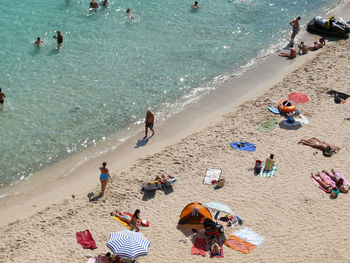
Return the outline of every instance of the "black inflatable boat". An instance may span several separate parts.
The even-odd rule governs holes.
[[[350,29],[344,21],[340,19],[341,20],[335,20],[335,18],[331,16],[328,20],[319,16],[315,16],[307,25],[307,31],[310,33],[314,33],[324,35],[329,35],[341,37],[347,37],[350,32]]]

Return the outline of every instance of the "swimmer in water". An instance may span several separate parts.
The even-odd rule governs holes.
[[[101,2],[101,6],[106,7],[107,7],[109,3],[108,4],[108,0],[104,0]]]
[[[0,89],[0,104],[4,105],[2,104],[4,104],[4,100],[6,97],[4,92],[3,94],[1,87]]]
[[[97,9],[99,7],[98,2],[97,2],[94,0],[92,0],[90,3],[90,8],[93,9]]]
[[[55,39],[56,39],[57,42],[59,47],[62,45],[63,41],[63,37],[60,32],[59,30],[56,31],[57,35],[57,36],[52,37]]]
[[[195,1],[193,5],[192,4],[192,9],[196,10],[199,9],[198,2],[199,1]]]
[[[37,37],[37,39],[33,44],[37,45],[39,48],[40,44],[44,44],[44,42],[39,38],[41,37]]]
[[[130,19],[134,19],[134,17],[131,13],[131,9],[129,8],[127,8],[126,13],[130,18]]]

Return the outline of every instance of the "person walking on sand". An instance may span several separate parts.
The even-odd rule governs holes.
[[[294,39],[297,34],[298,34],[299,30],[299,22],[301,18],[299,15],[298,17],[294,19],[294,20],[290,22],[290,24],[292,27],[291,43],[293,44],[294,43]]]
[[[153,126],[154,124],[154,114],[152,113],[150,108],[148,108],[146,113],[145,124],[145,135],[143,139],[146,139],[148,134],[148,129],[149,127],[152,132],[152,137],[154,134]]]
[[[4,92],[3,94],[1,87],[0,89],[0,104],[4,105],[2,104],[4,104],[4,100],[6,97]]]
[[[101,191],[100,195],[103,196],[105,191],[106,186],[109,179],[110,179],[112,183],[112,180],[110,176],[109,171],[106,167],[106,162],[103,162],[102,167],[99,168],[101,172],[100,177],[101,187]]]

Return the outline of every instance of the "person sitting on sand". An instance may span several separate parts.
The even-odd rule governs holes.
[[[157,181],[161,183],[162,184],[167,184],[170,180],[174,178],[173,176],[167,175],[162,174],[161,176],[157,176],[154,180],[155,181]]]
[[[110,215],[118,218],[122,221],[126,223],[130,226],[131,230],[136,230],[136,232],[138,232],[140,231],[138,226],[142,221],[139,216],[140,212],[140,210],[138,209],[136,209],[132,217],[131,217],[128,215],[124,214],[117,210],[115,212],[111,212]]]
[[[199,1],[195,1],[193,5],[192,4],[192,9],[196,10],[199,9],[198,2]]]
[[[325,170],[321,171],[323,172],[327,175],[336,183],[336,187],[340,190],[340,192],[344,193],[348,193],[349,189],[349,185],[344,185],[344,181],[343,178],[332,169],[330,174],[326,171]]]
[[[288,59],[294,59],[296,56],[296,50],[293,45],[293,44],[289,47],[291,47],[290,50],[290,52],[289,53],[283,52],[279,54],[278,55],[278,56],[290,58]]]
[[[308,50],[313,51],[320,49],[319,48],[318,43],[317,45],[317,41],[314,41],[314,45],[313,46],[309,46],[308,49]]]
[[[302,40],[301,43],[300,42],[298,53],[299,55],[303,55],[308,53],[308,48],[304,42]]]
[[[37,45],[39,48],[40,44],[44,44],[44,42],[39,38],[41,37],[37,37],[37,39],[33,44]]]
[[[337,187],[333,187],[332,185],[325,181],[323,177],[318,173],[315,175],[314,176],[312,172],[311,174],[312,178],[316,180],[326,193],[331,193],[332,198],[333,197],[337,197],[338,193],[339,193],[339,189]]]
[[[324,37],[322,37],[318,39],[318,43],[323,46],[326,44]]]
[[[340,148],[336,146],[328,144],[328,143],[321,141],[318,139],[314,137],[311,138],[306,140],[305,139],[301,139],[298,143],[298,144],[303,143],[301,144],[307,145],[314,148],[322,150],[322,151],[330,149],[332,153],[336,153],[339,152]]]
[[[130,19],[134,19],[134,16],[130,13],[132,12],[130,8],[127,8],[126,13],[129,17]]]
[[[92,0],[90,3],[89,7],[92,9],[97,9],[99,6],[98,2],[94,0]]]
[[[99,254],[96,258],[96,263],[114,263],[115,261],[114,255],[113,257],[110,252],[109,252],[104,255]]]
[[[268,171],[272,169],[274,165],[275,161],[274,159],[273,161],[274,155],[275,154],[270,154],[270,157],[266,159],[265,164],[264,170],[267,170]]]

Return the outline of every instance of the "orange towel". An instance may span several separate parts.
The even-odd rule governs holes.
[[[247,254],[256,247],[256,246],[236,236],[232,235],[230,235],[226,240],[224,243],[229,247],[238,251],[244,254]]]
[[[206,246],[207,240],[204,238],[196,238],[192,247],[191,252],[192,255],[199,255],[206,256]]]

